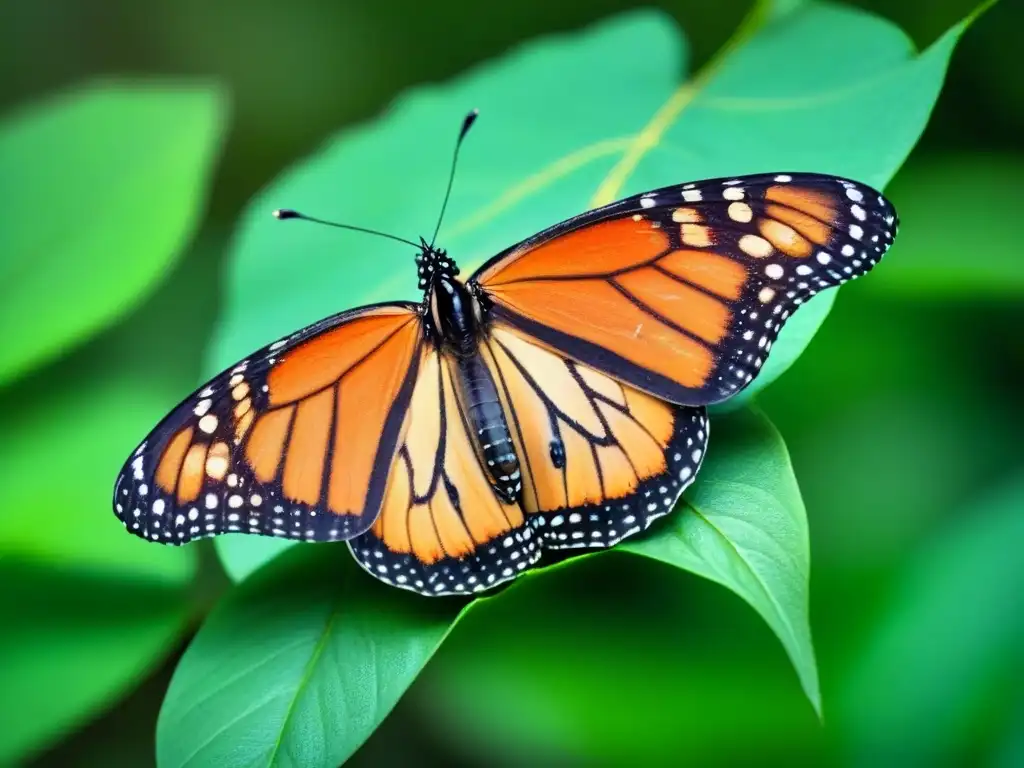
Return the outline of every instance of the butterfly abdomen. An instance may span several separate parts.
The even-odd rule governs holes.
[[[518,499],[521,486],[521,477],[518,460],[493,378],[489,370],[479,355],[457,359],[456,368],[457,389],[469,430],[476,443],[494,489],[502,499],[510,504]]]

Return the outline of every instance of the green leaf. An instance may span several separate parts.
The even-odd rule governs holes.
[[[1013,299],[1024,293],[1024,263],[1020,248],[1011,245],[1019,240],[1018,204],[1020,179],[1024,176],[1024,161],[1017,155],[986,154],[933,158],[909,165],[892,184],[891,195],[900,212],[903,224],[892,256],[878,272],[877,278],[866,282],[868,290],[903,296],[962,299],[971,296]],[[964,226],[950,226],[950,206],[956,209],[956,217]]]
[[[0,579],[7,586],[0,591],[0,658],[4,659],[0,667],[0,723],[0,764],[19,763],[77,725],[96,709],[106,705],[139,682],[154,661],[170,652],[187,619],[188,609],[180,587],[154,582],[136,583],[104,576],[22,563],[5,556],[0,562]]]
[[[229,266],[226,309],[211,349],[209,373],[223,369],[258,347],[343,308],[376,301],[417,298],[411,253],[384,240],[341,234],[331,228],[273,221],[270,211],[285,206],[410,237],[432,232],[443,189],[454,130],[469,107],[480,107],[482,117],[465,145],[441,243],[469,270],[499,250],[589,206],[625,194],[690,179],[782,169],[842,173],[882,187],[920,136],[941,85],[950,53],[967,23],[958,24],[923,54],[915,54],[905,36],[888,21],[851,9],[808,1],[757,14],[707,68],[680,84],[687,49],[676,29],[659,14],[631,13],[578,34],[529,44],[502,61],[483,66],[442,87],[419,88],[405,95],[376,123],[343,132],[315,156],[289,170],[253,201],[244,217]],[[777,377],[800,354],[827,313],[834,291],[815,299],[791,320],[758,380],[731,406],[740,404]],[[230,573],[245,574],[279,550],[251,542],[223,540],[217,545]]]
[[[820,725],[792,677],[791,667],[759,617],[721,588],[650,559],[612,551],[535,578],[519,581],[502,595],[476,604],[449,636],[402,706],[422,710],[429,726],[439,730],[444,741],[483,747],[487,754],[503,755],[505,765],[720,765],[749,763],[753,753],[761,764],[814,764],[821,761],[796,759],[823,739]]]
[[[783,440],[764,416],[742,410],[730,417],[713,420],[711,446],[698,480],[665,526],[656,534],[625,543],[621,548],[697,574],[733,590],[756,610],[779,637],[799,675],[805,693],[820,715],[821,701],[808,614],[810,557],[806,513]]]
[[[218,150],[225,119],[224,97],[213,85],[153,85],[93,85],[20,110],[0,125],[0,175],[9,191],[0,210],[0,320],[0,385],[51,359],[109,324],[135,305],[161,279],[189,239],[203,206],[209,174]]]
[[[1024,477],[1018,472],[1013,480],[965,510],[943,532],[918,553],[906,567],[892,599],[854,661],[838,702],[836,720],[851,751],[865,764],[867,760],[931,766],[956,754],[970,755],[972,725],[984,716],[992,691],[1008,687],[1009,696],[1019,696],[1019,687],[1005,684],[1019,674],[1024,637],[1024,614],[1021,610],[1020,584],[1024,584],[1024,560],[1019,555],[1024,536]]]
[[[343,545],[321,545],[313,552],[294,552],[269,565],[239,586],[212,612],[179,663],[162,709],[157,730],[157,755],[159,768],[214,766],[221,768],[260,766],[337,766],[353,753],[385,717],[446,635],[458,606],[452,601],[427,601],[376,582],[359,570]]]

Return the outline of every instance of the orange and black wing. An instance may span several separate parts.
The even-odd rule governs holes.
[[[425,353],[406,417],[406,425],[378,518],[368,531],[348,543],[357,561],[371,574],[388,583],[428,595],[458,594],[480,591],[511,579],[538,560],[541,551],[518,503],[504,503],[493,490],[471,436],[471,429],[453,382],[452,362],[435,348]]]
[[[863,184],[831,176],[793,173],[749,176],[670,187],[629,198],[566,221],[502,253],[483,266],[471,279],[494,318],[517,328],[570,357],[667,401],[689,405],[713,404],[736,394],[756,376],[782,326],[797,308],[816,293],[868,272],[888,249],[897,229],[896,213],[885,197]]]
[[[698,471],[707,449],[708,423],[705,408],[673,405],[622,383],[547,346],[513,326],[499,321],[494,324],[482,352],[495,377],[523,474],[522,505],[544,548],[553,549],[609,546],[648,527],[652,521],[670,512]]]
[[[313,541],[348,540],[369,528],[378,514],[424,351],[424,333],[416,304],[383,304],[338,314],[267,346],[220,375],[185,400],[147,437],[125,464],[115,483],[114,510],[130,532],[150,540],[173,545],[226,532],[250,533]]]

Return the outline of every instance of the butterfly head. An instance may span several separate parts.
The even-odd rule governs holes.
[[[452,279],[459,274],[459,269],[455,261],[449,257],[446,251],[429,245],[426,241],[421,239],[421,245],[420,250],[415,259],[418,271],[418,285],[420,289],[426,291],[436,285],[437,280],[444,278]]]

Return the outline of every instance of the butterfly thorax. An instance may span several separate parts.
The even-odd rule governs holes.
[[[459,358],[471,357],[477,354],[481,329],[481,313],[478,302],[463,283],[453,276],[441,275],[434,278],[426,297],[432,323],[432,331],[435,343],[443,347],[450,353]]]

